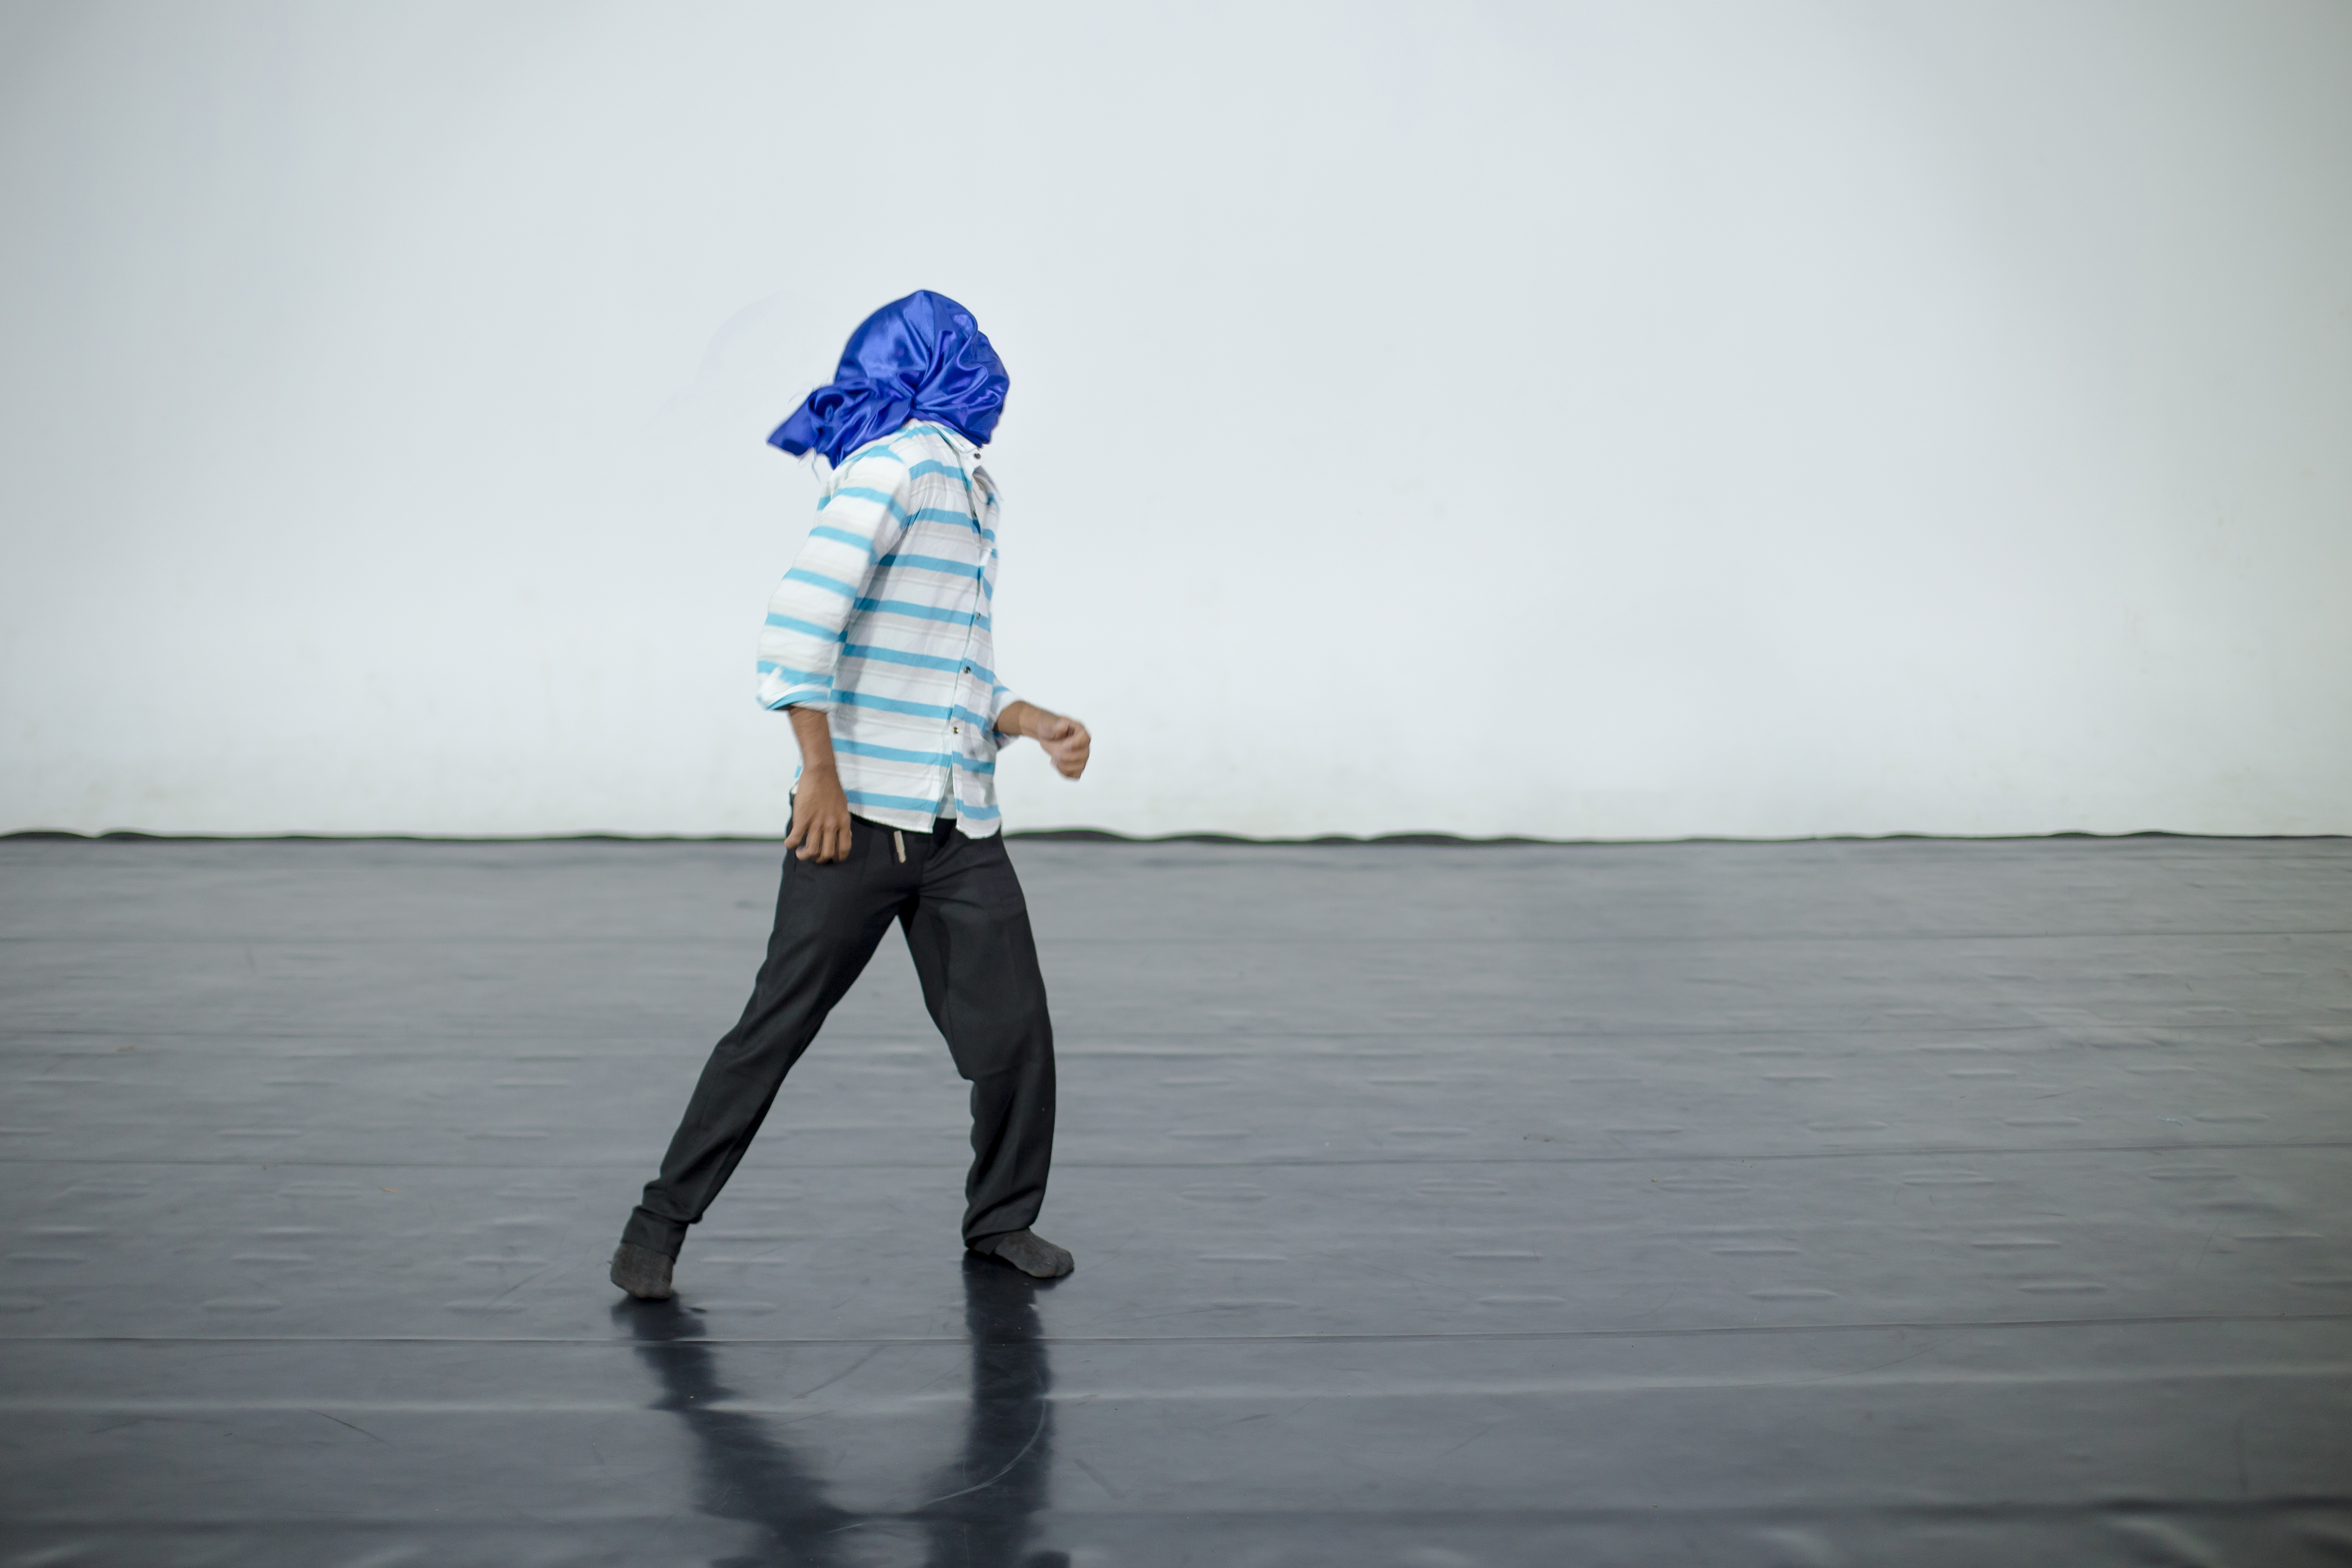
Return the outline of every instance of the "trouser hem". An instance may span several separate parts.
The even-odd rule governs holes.
[[[991,1215],[983,1222],[989,1228],[965,1234],[964,1244],[970,1249],[1032,1227],[1043,1205],[1028,1205],[1026,1217],[1022,1217],[1017,1210],[1012,1216],[1000,1213]]]
[[[656,1252],[675,1261],[681,1251],[687,1227],[683,1225],[656,1216],[639,1206],[634,1210],[625,1227],[621,1239],[624,1244],[634,1245]]]

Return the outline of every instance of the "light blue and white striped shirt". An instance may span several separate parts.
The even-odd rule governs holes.
[[[827,476],[816,523],[772,598],[759,646],[759,697],[772,710],[801,705],[826,712],[840,775],[852,813],[887,826],[925,830],[950,808],[967,836],[990,837],[1002,826],[994,786],[997,721],[1014,698],[994,674],[991,612],[996,570],[997,496],[971,443],[942,425],[919,420],[852,452]]]

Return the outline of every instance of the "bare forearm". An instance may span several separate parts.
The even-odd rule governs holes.
[[[826,713],[805,707],[796,706],[787,710],[802,755],[803,775],[818,773],[837,778],[837,765],[830,737],[829,721]]]
[[[1006,706],[999,717],[995,727],[999,733],[1009,738],[1035,737],[1040,724],[1053,715],[1025,700],[1015,700]]]

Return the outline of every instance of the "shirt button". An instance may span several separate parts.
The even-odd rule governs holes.
[[[951,734],[960,734],[960,725],[951,725]]]
[[[971,673],[971,667],[968,666],[964,666],[962,669],[962,673],[968,674]]]

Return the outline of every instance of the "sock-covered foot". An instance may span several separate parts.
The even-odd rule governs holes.
[[[985,1239],[972,1246],[971,1250],[997,1258],[1035,1279],[1055,1279],[1070,1274],[1075,1267],[1074,1255],[1026,1228]]]
[[[632,1297],[642,1300],[667,1300],[675,1296],[672,1283],[673,1259],[657,1252],[625,1241],[618,1247],[612,1260],[610,1277],[613,1283]]]

